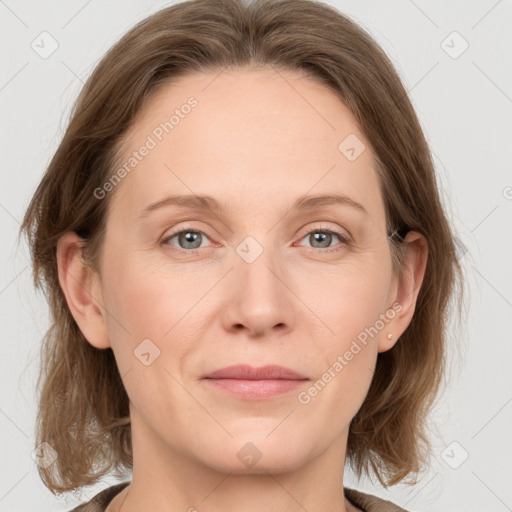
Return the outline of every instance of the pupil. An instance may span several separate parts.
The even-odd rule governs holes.
[[[187,232],[183,232],[185,233],[182,233],[180,242],[184,242],[183,241],[184,238],[185,247],[192,248],[196,248],[200,246],[200,240],[198,244],[196,240],[199,240],[199,233]],[[192,247],[185,245],[189,243],[192,243]],[[194,246],[194,242],[196,242],[195,244]]]
[[[318,232],[318,233],[313,235],[315,240],[315,241],[319,241],[320,243],[325,242],[326,239],[328,241],[327,246],[327,248],[330,244],[330,239],[327,237],[333,236],[328,233],[326,233]]]

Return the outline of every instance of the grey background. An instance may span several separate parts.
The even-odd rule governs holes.
[[[512,119],[512,1],[341,1],[327,1],[366,28],[391,57],[411,96],[435,158],[445,206],[459,234],[470,295],[467,319],[461,330],[453,325],[453,346],[448,384],[433,413],[432,441],[435,455],[431,466],[415,487],[399,485],[386,490],[373,481],[357,482],[347,469],[344,484],[384,497],[411,511],[503,511],[512,509],[511,461],[512,380],[510,371],[512,316],[511,228],[512,224],[512,167],[510,161]],[[76,0],[36,2],[0,0],[0,33],[2,64],[0,68],[1,150],[0,226],[1,236],[0,313],[1,317],[0,398],[0,511],[68,510],[80,502],[76,496],[54,497],[41,482],[32,455],[36,412],[35,389],[40,341],[48,326],[48,310],[44,297],[33,290],[27,247],[23,243],[16,247],[17,230],[29,200],[64,131],[72,103],[84,81],[108,47],[137,22],[169,2]],[[46,30],[59,44],[55,52],[45,60],[30,46]],[[109,478],[81,493],[84,501],[116,480]],[[470,46],[459,56],[465,40]]]

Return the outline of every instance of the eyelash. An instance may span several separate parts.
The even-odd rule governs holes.
[[[327,248],[323,249],[318,249],[311,247],[307,249],[323,254],[341,251],[350,245],[349,237],[340,231],[329,228],[318,227],[307,232],[300,240],[302,240],[313,233],[324,233],[337,235],[341,242],[340,247]],[[191,228],[183,228],[165,237],[161,242],[161,244],[171,245],[167,242],[183,232],[189,232],[198,233],[208,238],[209,238],[207,234],[200,230]],[[186,250],[175,246],[171,246],[174,251],[183,254],[194,254],[205,248],[199,248]]]

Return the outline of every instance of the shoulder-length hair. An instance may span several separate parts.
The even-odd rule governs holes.
[[[371,145],[386,210],[388,232],[395,230],[403,236],[409,229],[423,233],[428,243],[427,267],[412,321],[393,349],[379,354],[372,383],[364,403],[350,424],[346,456],[358,476],[374,472],[383,486],[392,485],[421,470],[430,450],[425,421],[440,388],[446,360],[447,320],[452,295],[463,296],[462,271],[452,230],[441,203],[431,153],[408,95],[388,57],[366,31],[334,8],[315,0],[191,0],[168,6],[136,24],[103,57],[83,87],[75,103],[65,134],[28,206],[20,231],[27,236],[31,252],[35,288],[43,288],[50,307],[51,323],[41,347],[36,445],[47,441],[59,456],[51,466],[38,468],[42,481],[55,494],[94,484],[109,471],[133,467],[128,398],[111,349],[97,350],[83,336],[72,316],[59,284],[56,255],[57,240],[67,231],[73,230],[84,239],[84,261],[96,270],[104,236],[110,195],[99,201],[94,191],[113,176],[125,133],[151,94],[174,79],[195,71],[220,71],[226,67],[270,66],[277,70],[301,70],[331,88],[350,110]],[[389,236],[394,272],[400,272],[402,238]],[[460,294],[453,294],[458,283]]]

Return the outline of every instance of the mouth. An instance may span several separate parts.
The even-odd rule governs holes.
[[[270,398],[293,390],[304,385],[308,378],[291,369],[276,365],[269,365],[257,368],[252,367],[249,365],[234,365],[214,371],[202,377],[203,382],[217,391],[223,392],[244,399],[250,399],[257,400]]]

